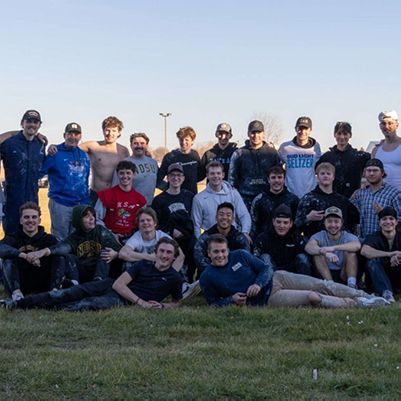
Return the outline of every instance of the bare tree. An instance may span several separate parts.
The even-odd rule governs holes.
[[[168,152],[168,149],[167,149],[163,146],[159,147],[158,147],[153,150],[149,149],[151,153],[153,158],[158,162],[161,163],[162,160],[164,155]]]
[[[197,151],[201,157],[202,157],[205,152],[214,146],[215,142],[211,141],[209,141],[207,142],[201,143],[195,146],[194,147],[195,151],[196,149]]]
[[[282,135],[283,134],[283,130],[281,122],[278,117],[267,113],[254,113],[251,120],[259,120],[264,124],[266,141],[273,143],[277,148],[280,143]]]

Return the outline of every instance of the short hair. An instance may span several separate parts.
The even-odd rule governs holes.
[[[209,250],[211,246],[212,243],[226,244],[228,248],[228,241],[226,237],[224,235],[220,234],[211,234],[207,239],[207,249]]]
[[[196,132],[195,131],[192,127],[188,126],[182,128],[180,128],[176,134],[177,138],[182,139],[188,136],[190,136],[192,140],[195,140],[196,136]]]
[[[317,166],[315,170],[316,174],[317,174],[322,170],[331,171],[334,175],[335,173],[335,169],[334,165],[328,162],[323,162]]]
[[[176,258],[179,256],[180,252],[179,244],[174,239],[167,237],[161,237],[158,242],[156,244],[155,249],[156,253],[158,249],[161,244],[168,244],[173,246],[174,248],[174,257]]]
[[[21,217],[23,211],[28,209],[37,211],[39,215],[40,218],[41,214],[41,210],[39,206],[34,202],[30,201],[27,202],[20,206],[19,211]]]
[[[85,216],[90,212],[95,218],[96,216],[96,211],[93,206],[87,205],[82,212],[81,217],[81,218]]]
[[[117,127],[119,132],[124,128],[123,122],[116,117],[114,116],[110,116],[103,120],[102,125],[102,130],[103,130],[108,127]]]
[[[137,171],[137,168],[135,164],[128,160],[122,160],[117,164],[116,171],[118,172],[123,169],[130,170],[134,173],[138,172]]]
[[[210,161],[206,166],[206,173],[208,173],[210,168],[221,168],[224,173],[224,167],[222,163],[216,160],[212,160],[214,161]]]
[[[144,133],[141,132],[137,133],[133,133],[130,137],[130,144],[132,144],[133,140],[137,138],[141,138],[145,139],[146,143],[148,144],[150,140],[148,136]]]
[[[138,226],[140,218],[142,215],[143,214],[147,214],[151,216],[157,226],[158,222],[158,220],[156,211],[152,208],[149,206],[144,206],[137,211],[136,218],[136,223]]]
[[[218,205],[216,213],[221,209],[223,208],[227,208],[231,210],[232,210],[233,214],[234,212],[234,207],[232,203],[228,202],[224,202]]]
[[[282,165],[276,165],[271,167],[270,167],[267,172],[267,177],[268,177],[272,174],[280,175],[284,175],[285,177],[285,171]]]
[[[352,137],[352,128],[350,123],[346,122],[337,122],[335,125],[334,130],[334,134],[339,133],[337,132],[345,133],[349,133]]]

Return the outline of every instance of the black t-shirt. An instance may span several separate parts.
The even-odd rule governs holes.
[[[127,269],[127,273],[131,276],[132,280],[128,285],[128,286],[137,296],[146,301],[153,300],[161,303],[170,294],[175,301],[182,299],[182,283],[183,281],[181,275],[172,267],[164,271],[159,271],[155,266],[154,262],[141,260],[133,264]]]
[[[381,231],[377,231],[367,236],[364,241],[364,245],[367,245],[377,250],[386,252],[401,251],[401,234],[397,230],[391,249],[388,242],[388,241]],[[385,267],[390,267],[390,258],[381,258]]]

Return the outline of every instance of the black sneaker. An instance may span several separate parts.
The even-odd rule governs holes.
[[[62,280],[60,285],[60,289],[66,289],[71,287],[75,284],[72,281],[72,280],[66,278]]]

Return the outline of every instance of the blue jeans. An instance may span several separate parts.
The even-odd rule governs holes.
[[[392,292],[393,291],[392,284],[386,272],[380,259],[371,259],[367,261],[367,269],[370,275],[374,289],[377,294],[382,295],[384,291],[388,290]]]
[[[307,255],[303,253],[297,255],[292,263],[285,266],[278,266],[273,260],[269,254],[265,253],[260,256],[264,263],[272,267],[273,271],[280,270],[285,270],[289,272],[306,275],[311,275],[311,264],[309,259]]]

